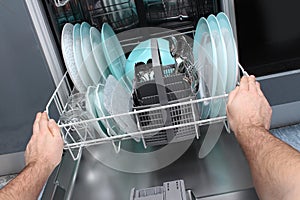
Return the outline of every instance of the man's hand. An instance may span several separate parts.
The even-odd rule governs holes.
[[[269,104],[261,90],[258,81],[257,83],[254,76],[247,77],[243,76],[240,82],[240,86],[237,86],[235,90],[230,93],[227,106],[227,114],[229,123],[231,128],[236,135],[250,128],[262,128],[269,131],[272,112],[272,110]]]
[[[37,113],[35,121],[33,125],[33,133],[31,138],[27,146],[25,154],[25,159],[26,165],[25,167],[16,178],[9,182],[5,187],[0,190],[0,200],[28,200],[37,199],[45,183],[52,172],[61,160],[63,148],[63,141],[61,137],[59,128],[54,120],[48,120],[47,113]]]
[[[31,138],[27,146],[25,154],[25,159],[26,165],[36,164],[40,166],[44,166],[51,171],[60,163],[63,149],[63,141],[61,137],[59,128],[53,119],[48,120],[47,113],[43,113],[37,113],[35,121],[33,125],[33,133]]]

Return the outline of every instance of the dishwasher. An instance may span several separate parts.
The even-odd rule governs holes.
[[[55,86],[45,106],[48,115],[59,123],[65,144],[65,148],[62,161],[49,178],[40,195],[40,199],[91,199],[170,200],[258,199],[254,189],[247,161],[226,120],[226,114],[203,118],[206,102],[214,104],[218,103],[224,107],[228,96],[228,92],[218,95],[208,95],[203,98],[197,98],[191,90],[191,82],[180,73],[174,76],[169,75],[179,70],[175,66],[184,59],[180,56],[168,63],[162,55],[166,48],[170,55],[176,46],[174,41],[181,42],[179,47],[187,47],[181,53],[189,53],[192,49],[198,21],[223,13],[228,17],[237,46],[239,68],[236,77],[247,72],[255,75],[273,109],[271,130],[278,137],[285,134],[283,128],[289,126],[287,130],[295,130],[300,120],[300,95],[296,89],[300,83],[300,40],[298,28],[292,28],[276,15],[279,11],[285,16],[284,20],[297,18],[296,6],[300,4],[294,0],[289,0],[284,6],[264,0],[247,2],[240,0],[46,0],[38,1],[26,0],[25,5]],[[100,32],[107,25],[116,35],[127,62],[138,46],[147,44],[148,56],[152,62],[136,62],[133,83],[128,89],[132,92],[130,98],[112,77],[105,82],[110,82],[111,88],[102,83],[83,92],[75,88],[74,78],[65,64],[61,38],[63,30],[67,24],[73,26],[86,24]],[[88,94],[101,91],[101,102],[105,102],[109,115],[92,116]],[[91,111],[79,114],[83,118],[71,120],[65,118],[67,111],[73,115],[78,107]],[[105,138],[97,135],[98,128],[107,130]],[[271,20],[275,17],[280,23],[283,31],[277,31],[277,23]],[[115,96],[111,91],[114,85],[116,97],[109,102],[108,96]],[[124,98],[129,98],[131,105],[121,103]],[[144,69],[152,71],[141,78]],[[124,113],[124,106],[131,108]],[[285,142],[295,143],[294,138]],[[137,123],[135,127],[127,125],[131,123]],[[167,47],[161,48],[167,40]],[[107,45],[108,51],[114,47]],[[200,110],[198,105],[202,105],[204,109]],[[103,122],[100,127],[97,122]]]

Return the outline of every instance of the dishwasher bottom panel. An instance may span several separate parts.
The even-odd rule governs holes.
[[[249,167],[240,147],[233,134],[228,134],[224,130],[218,142],[210,154],[203,159],[198,159],[198,154],[202,140],[194,140],[186,152],[177,160],[168,166],[156,171],[145,173],[126,173],[115,170],[106,166],[96,159],[89,151],[85,150],[83,152],[73,192],[71,199],[78,199],[97,200],[101,199],[114,200],[126,200],[130,198],[130,192],[132,188],[146,188],[160,185],[164,182],[181,179],[184,180],[186,188],[192,190],[195,196],[200,199],[205,199],[211,196],[220,197],[227,193],[235,194],[237,192],[250,189],[253,188]],[[253,196],[256,196],[254,190],[252,189]]]

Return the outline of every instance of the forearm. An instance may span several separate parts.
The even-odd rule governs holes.
[[[38,196],[48,178],[52,171],[49,167],[43,164],[32,163],[32,164],[27,165],[17,177],[10,182],[9,182],[7,186],[0,190],[0,200],[30,200],[37,199]]]
[[[259,196],[262,200],[269,199],[295,199],[298,191],[300,191],[300,178],[299,174],[300,170],[300,154],[293,148],[276,138],[263,128],[249,128],[246,130],[240,130],[235,134],[245,154],[250,166],[251,172],[253,177],[254,185]]]

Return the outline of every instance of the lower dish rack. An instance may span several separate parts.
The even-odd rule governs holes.
[[[226,116],[221,116],[213,118],[204,119],[200,119],[198,115],[198,107],[201,103],[218,99],[226,100],[228,96],[227,94],[201,99],[196,99],[191,96],[178,102],[173,102],[166,105],[159,105],[137,110],[138,109],[133,109],[133,111],[125,113],[97,118],[85,118],[81,121],[75,120],[68,123],[62,123],[59,117],[69,109],[75,109],[75,107],[86,106],[80,102],[73,102],[69,100],[79,93],[73,89],[68,72],[66,72],[57,87],[46,106],[46,111],[50,117],[58,120],[58,122],[64,142],[64,149],[69,151],[74,160],[78,159],[83,148],[106,143],[111,143],[117,154],[121,148],[122,141],[127,140],[134,139],[138,142],[142,142],[145,149],[152,142],[160,142],[165,140],[169,143],[182,141],[185,139],[200,138],[200,126],[208,125],[218,123],[224,123],[226,129],[229,133],[229,128],[227,124]],[[120,118],[129,117],[137,120],[137,131],[119,135],[114,135],[103,137],[99,135],[95,127],[95,123],[99,122],[108,123],[109,120]],[[172,111],[173,123],[168,125],[156,123],[156,126],[144,128],[140,125],[152,117],[151,116],[158,120],[164,121],[162,114],[167,109]],[[168,139],[161,133],[169,130],[175,130],[175,136]],[[112,132],[111,128],[107,128],[107,132]],[[176,136],[176,132],[182,133]],[[147,116],[143,121],[143,117]]]

